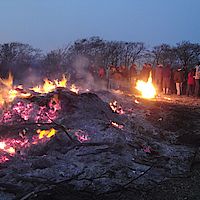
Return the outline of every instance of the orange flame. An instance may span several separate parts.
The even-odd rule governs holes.
[[[39,135],[39,139],[41,139],[45,137],[49,138],[56,134],[57,131],[53,128],[49,129],[51,130],[42,130],[38,129],[37,132]]]
[[[45,80],[44,78],[44,84],[41,86],[37,86],[30,89],[38,93],[48,93],[54,91],[56,88],[61,87],[66,87],[67,83],[67,79],[64,74],[62,77],[62,80],[59,81],[59,80],[50,81],[50,80],[46,78]]]
[[[11,73],[10,72],[7,79],[4,79],[0,78],[0,107],[7,103],[11,103],[16,97],[26,98],[31,96],[31,94],[27,92],[24,91],[22,86],[18,86],[14,87],[13,84],[13,77]]]
[[[12,88],[13,84],[13,77],[11,73],[9,72],[8,78],[6,79],[0,78],[0,83],[4,85],[4,86],[8,88]]]
[[[141,81],[143,80],[138,80],[136,84],[136,89],[140,91],[143,98],[154,98],[156,95],[156,90],[152,83],[152,78],[151,71],[147,82]]]
[[[14,99],[16,95],[11,89],[12,89],[13,81],[13,76],[11,74],[10,72],[7,79],[4,79],[0,78],[0,106],[2,106],[6,103],[8,103]]]
[[[71,91],[77,94],[79,93],[79,88],[74,84],[72,84],[70,88],[70,92]]]

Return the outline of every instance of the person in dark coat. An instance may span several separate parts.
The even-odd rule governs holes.
[[[157,87],[158,92],[160,92],[162,87],[163,72],[163,65],[159,64],[158,64],[155,69],[155,83]]]
[[[107,84],[107,88],[110,89],[114,89],[115,87],[114,75],[116,72],[117,71],[115,66],[113,65],[109,65],[108,69],[107,78],[108,76],[107,80],[108,80]]]
[[[171,79],[171,70],[170,65],[167,65],[163,70],[163,93],[165,94],[169,94]]]
[[[129,72],[130,87],[130,89],[133,93],[136,83],[137,77],[137,73],[136,66],[137,68],[136,64],[132,64],[130,67]]]
[[[136,77],[137,75],[137,73],[136,66],[137,68],[136,64],[132,64],[130,67],[129,71],[130,79],[130,81],[132,77]]]
[[[184,75],[182,70],[180,66],[174,73],[174,81],[176,85],[177,96],[178,94],[180,96],[182,93],[182,86],[184,79]]]

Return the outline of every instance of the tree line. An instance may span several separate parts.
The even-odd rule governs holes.
[[[91,38],[79,39],[72,43],[67,45],[63,48],[52,50],[45,54],[39,49],[34,48],[30,45],[17,42],[7,43],[0,45],[0,73],[1,77],[6,77],[9,71],[14,74],[15,80],[23,80],[24,77],[33,73],[37,73],[45,77],[50,77],[56,74],[59,75],[66,73],[73,75],[76,74],[77,69],[76,66],[80,64],[80,67],[88,67],[92,65],[97,68],[102,67],[106,68],[110,65],[118,66],[121,65],[129,66],[135,62],[138,66],[144,63],[150,63],[154,66],[159,63],[164,65],[169,64],[173,67],[184,66],[189,68],[195,66],[200,60],[200,44],[187,41],[183,41],[173,46],[167,44],[163,44],[149,48],[142,42],[107,41],[98,37],[89,37]]]

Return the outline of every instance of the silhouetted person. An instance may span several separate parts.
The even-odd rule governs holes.
[[[195,68],[196,69],[195,72],[195,96],[198,97],[199,96],[199,92],[200,80],[200,63],[198,63]]]
[[[192,95],[193,95],[195,83],[194,75],[195,73],[193,69],[189,71],[187,79],[187,87],[186,94],[187,96]]]
[[[174,79],[176,86],[177,95],[181,96],[180,95],[182,94],[182,86],[184,79],[184,75],[182,69],[179,67],[174,73]]]
[[[169,94],[170,85],[171,81],[171,70],[170,65],[167,65],[163,70],[163,93],[165,94]]]
[[[129,70],[129,74],[130,84],[130,90],[133,91],[134,91],[135,86],[137,78],[137,73],[136,66],[137,68],[136,64],[132,64]]]
[[[140,79],[146,82],[148,81],[149,73],[149,69],[147,63],[144,63],[143,66],[142,70],[140,72]]]
[[[160,92],[162,87],[163,72],[163,65],[159,64],[158,64],[155,69],[155,83],[157,87],[158,92]]]

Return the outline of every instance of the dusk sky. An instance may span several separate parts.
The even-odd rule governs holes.
[[[185,40],[196,43],[200,43],[200,0],[0,0],[1,11],[0,12],[0,43],[15,42],[15,41],[29,44],[36,48],[39,48],[45,51],[56,49],[81,38],[87,38],[93,36],[99,36],[105,40],[134,41],[144,42],[151,46],[166,43],[173,45],[181,41]]]

